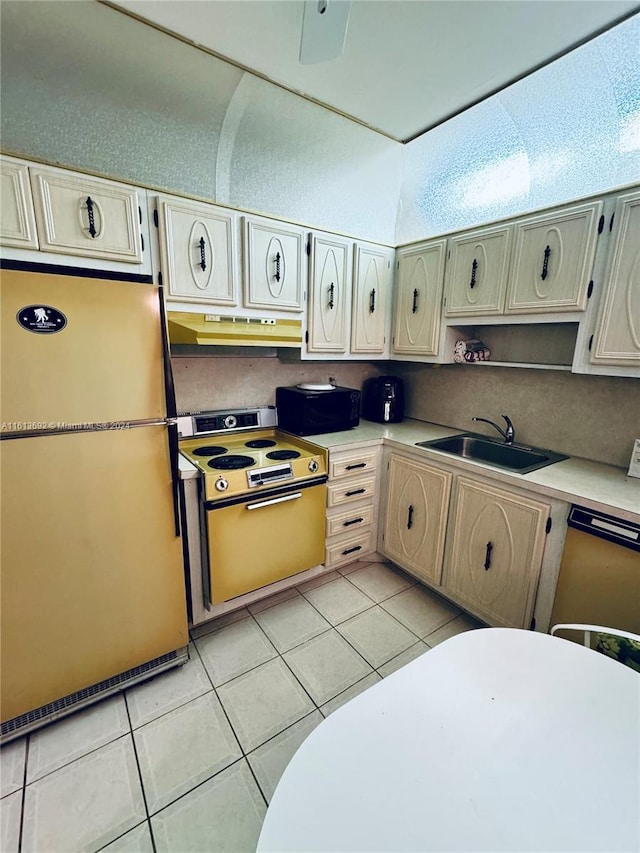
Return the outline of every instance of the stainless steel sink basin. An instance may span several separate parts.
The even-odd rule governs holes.
[[[415,443],[419,446],[452,454],[464,458],[485,463],[514,472],[523,474],[568,458],[567,456],[547,450],[519,445],[510,445],[479,435],[470,433],[439,439]]]

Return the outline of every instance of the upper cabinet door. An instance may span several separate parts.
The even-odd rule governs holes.
[[[597,364],[609,364],[633,367],[640,365],[640,191],[620,195],[617,202],[614,218],[618,231],[609,256],[604,294],[600,309],[590,360]]]
[[[347,300],[350,284],[350,260],[351,246],[349,241],[336,237],[321,236],[313,235],[311,245],[311,258],[309,314],[309,337],[307,348],[309,352],[345,353],[347,349],[347,329],[346,324]]]
[[[257,217],[244,217],[244,246],[243,259],[244,281],[244,303],[246,307],[261,308],[299,313],[302,309],[304,288],[306,281],[305,233],[303,229],[294,225]]]
[[[136,189],[126,185],[63,170],[41,167],[30,167],[30,174],[41,249],[50,252],[142,264],[142,244],[140,230],[141,213]]]
[[[464,316],[501,314],[503,310],[507,281],[509,254],[513,226],[507,225],[498,227],[486,228],[454,237],[449,239],[447,268],[446,268],[444,311],[445,316]]]
[[[236,288],[235,284],[238,216],[233,212],[213,205],[160,196],[159,201],[159,223],[163,273],[170,297],[185,301],[228,306],[237,306]]]
[[[352,317],[351,330],[351,352],[358,354],[385,354],[387,325],[389,312],[393,251],[355,244]]]
[[[393,351],[400,354],[436,355],[438,350],[441,303],[443,283],[446,240],[442,239],[408,249],[402,249],[397,251],[398,267],[394,329]]]
[[[596,202],[568,207],[555,213],[532,216],[515,223],[514,252],[507,296],[506,313],[531,313],[585,310],[588,286],[591,274],[598,234],[598,222],[603,206],[601,201]]]
[[[7,246],[28,249],[38,249],[38,243],[34,210],[29,179],[28,164],[22,161],[3,157],[0,162],[1,196],[0,223],[0,244]]]

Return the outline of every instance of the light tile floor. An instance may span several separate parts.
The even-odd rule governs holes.
[[[480,624],[389,564],[359,562],[325,575],[193,630],[188,663],[5,746],[0,752],[0,850],[4,853],[71,853],[75,851],[119,853],[177,853],[254,851],[268,803],[281,775],[294,752],[321,720],[358,694],[445,639]]]

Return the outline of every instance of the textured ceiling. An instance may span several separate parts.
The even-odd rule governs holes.
[[[640,9],[640,4],[626,0],[463,0],[352,0],[343,53],[337,59],[309,66],[298,63],[304,4],[300,0],[119,0],[114,4],[260,74],[281,85],[320,102],[398,140],[406,142],[543,65]]]

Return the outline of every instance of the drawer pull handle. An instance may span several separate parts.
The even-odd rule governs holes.
[[[351,496],[359,494],[362,494],[366,492],[366,488],[362,488],[354,490],[345,492],[345,496]]]
[[[280,282],[281,278],[281,256],[278,251],[275,257],[275,273],[274,277],[276,282]]]
[[[360,545],[347,549],[342,552],[343,555],[345,555],[358,551],[362,549],[362,546],[358,546]]]
[[[544,280],[547,278],[548,274],[549,258],[550,258],[551,250],[550,246],[547,245],[544,251],[543,267],[541,273],[541,279]]]
[[[407,529],[411,529],[413,525],[413,517],[414,509],[412,505],[409,505],[408,510],[407,525]]]
[[[329,299],[328,306],[330,310],[333,310],[334,306],[334,283],[331,283],[329,289]]]
[[[419,292],[417,288],[415,288],[413,292],[412,312],[413,314],[417,313],[418,307],[418,300]]]
[[[95,226],[95,220],[94,203],[91,197],[89,195],[86,200],[86,204],[89,224],[88,230],[91,238],[95,238],[97,236],[97,232]]]
[[[206,244],[204,238],[205,237],[201,237],[199,241],[200,257],[200,266],[203,273],[206,269]]]
[[[491,566],[491,556],[493,548],[493,544],[489,541],[486,546],[486,553],[484,565],[485,570],[489,570]]]
[[[350,470],[367,467],[365,461],[360,463],[347,465],[345,469],[346,470]]]
[[[363,517],[359,517],[351,520],[345,521],[342,526],[350,526],[356,524],[361,523],[365,520],[364,519]]]
[[[470,282],[468,286],[472,289],[476,286],[476,276],[478,265],[477,259],[474,258],[472,264],[472,269]]]
[[[370,299],[369,312],[373,314],[375,311],[375,301],[376,293],[375,288],[373,288],[370,293]]]

